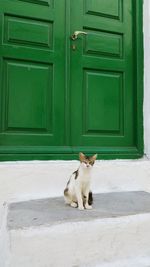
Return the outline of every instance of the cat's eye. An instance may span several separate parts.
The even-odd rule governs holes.
[[[82,162],[86,165],[90,164],[88,163],[90,162],[84,161]]]

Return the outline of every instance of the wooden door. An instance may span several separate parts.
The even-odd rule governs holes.
[[[65,87],[65,36],[64,32],[65,28],[65,0],[58,1],[48,0],[0,0],[0,17],[1,21],[0,25],[0,41],[1,87],[0,91],[1,109],[0,132],[0,148],[2,153],[7,154],[15,154],[20,153],[20,158],[27,154],[34,158],[38,157],[38,154],[46,154],[51,152],[64,144],[64,123],[65,119],[64,115],[65,105],[64,101]]]
[[[89,154],[98,153],[99,158],[137,158],[143,155],[142,113],[143,89],[142,83],[143,59],[142,36],[142,0],[121,0],[0,0],[0,137],[0,160],[42,159],[77,159],[79,150]],[[75,40],[70,39],[75,31],[83,31],[85,35],[79,34]]]
[[[127,157],[136,157],[139,153],[139,149],[137,146],[137,135],[138,137],[137,126],[138,121],[137,114],[137,84],[136,67],[137,69],[136,52],[135,21],[136,7],[131,0],[108,0],[90,0],[78,1],[78,6],[75,0],[71,0],[71,7],[72,14],[71,19],[71,35],[76,31],[83,31],[76,36],[72,41],[71,58],[71,113],[72,145],[75,151],[86,151],[90,153],[99,153],[101,157]]]

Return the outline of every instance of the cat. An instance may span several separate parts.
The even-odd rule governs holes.
[[[64,191],[64,197],[66,204],[68,204],[72,207],[77,208],[77,206],[79,210],[89,209],[92,209],[93,198],[92,193],[90,190],[91,176],[91,171],[97,157],[97,154],[94,155],[89,157],[89,156],[84,155],[83,153],[79,153],[80,165],[78,169],[74,172],[73,173],[70,178]]]

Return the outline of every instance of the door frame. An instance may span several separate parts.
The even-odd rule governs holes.
[[[65,131],[66,133],[64,143],[65,141],[65,145],[61,147],[52,146],[47,148],[39,147],[36,148],[36,154],[34,147],[21,147],[15,148],[0,146],[0,161],[27,160],[54,160],[59,159],[63,160],[78,159],[78,152],[82,151],[89,154],[90,152],[90,148],[85,150],[85,148],[81,147],[71,147],[69,146],[71,138],[71,126],[69,114],[70,112],[70,104],[69,100],[70,96],[70,71],[69,67],[70,63],[70,45],[69,41],[71,33],[70,30],[70,0],[66,0],[66,33],[65,31],[66,39],[66,74],[65,97]],[[135,128],[137,129],[135,138],[136,142],[136,150],[134,153],[130,153],[130,148],[128,153],[124,154],[116,152],[112,153],[109,152],[109,148],[101,153],[100,152],[99,159],[112,159],[121,158],[128,159],[141,158],[143,155],[144,140],[143,139],[143,82],[144,68],[143,59],[144,55],[143,50],[143,0],[137,0],[133,2],[133,8],[135,11],[133,15],[133,22],[134,31],[133,29],[134,47],[134,53],[136,60],[135,74],[136,80],[135,79],[136,93],[135,99],[136,111],[136,115],[135,113],[137,123]]]

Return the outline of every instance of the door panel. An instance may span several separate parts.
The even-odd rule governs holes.
[[[98,16],[110,18],[120,20],[122,16],[122,0],[111,0],[107,1],[103,0],[84,0],[85,10],[85,14],[95,15]]]
[[[71,92],[72,140],[72,145],[76,151],[81,150],[92,152],[96,151],[102,153],[136,153],[137,150],[135,137],[136,127],[136,123],[134,115],[136,111],[136,106],[134,100],[134,67],[133,62],[134,58],[133,47],[133,20],[133,9],[131,0],[124,1],[118,0],[106,1],[102,0],[94,1],[89,0],[79,1],[78,7],[75,0],[71,0],[71,10],[74,10],[71,22],[71,34],[77,30],[86,32],[88,35],[79,35],[77,39],[72,41],[72,45],[77,47],[71,50],[71,82]]]
[[[5,66],[4,71],[5,80],[4,81],[4,87],[8,89],[7,91],[5,90],[4,98],[5,98],[4,114],[5,130],[7,132],[24,132],[28,133],[39,132],[43,132],[52,133],[52,92],[51,83],[53,75],[52,70],[52,66],[47,66],[39,64],[30,63],[22,62],[17,62],[8,60],[4,62]],[[25,84],[21,82],[25,80]]]
[[[53,1],[49,0],[2,0],[0,5],[1,27],[2,36],[1,43],[1,74],[3,77],[1,85],[1,114],[0,139],[1,149],[6,146],[14,147],[14,153],[20,145],[23,152],[27,146],[29,154],[31,150],[36,152],[38,147],[43,147],[43,153],[51,146],[60,146],[64,145],[64,115],[65,73],[65,42],[64,44],[65,37],[64,33],[65,25],[65,1],[55,1],[55,6]],[[35,146],[35,150],[30,147]]]
[[[40,48],[44,48],[46,47],[52,50],[53,48],[53,23],[51,22],[44,22],[36,19],[35,21],[32,17],[32,20],[25,18],[21,18],[13,16],[5,16],[5,25],[4,23],[5,29],[5,38],[4,36],[5,43],[18,44],[22,46],[31,46],[36,47],[40,46]]]
[[[91,71],[85,70],[85,75],[83,80],[84,86],[83,93],[84,97],[83,101],[83,110],[84,114],[83,118],[85,122],[85,127],[84,134],[99,134],[104,133],[102,134],[116,133],[120,134],[120,125],[122,121],[120,115],[122,112],[122,108],[120,103],[122,102],[122,93],[120,92],[120,88],[122,85],[122,74],[118,73],[99,71]],[[104,85],[101,87],[97,86],[99,83]],[[110,85],[111,82],[111,87]],[[113,121],[112,119],[113,116]]]
[[[108,32],[102,31],[90,31],[89,29],[85,29],[88,34],[85,40],[84,41],[84,54],[91,55],[99,56],[104,57],[113,57],[122,58],[122,35],[118,33],[118,34],[113,33],[113,34]]]

